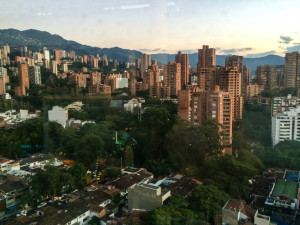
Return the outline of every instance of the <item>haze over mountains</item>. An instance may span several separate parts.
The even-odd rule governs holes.
[[[66,50],[66,51],[75,50],[77,54],[100,54],[100,56],[105,55],[110,59],[116,59],[119,61],[126,61],[133,62],[137,58],[141,57],[142,52],[134,50],[124,49],[118,47],[108,48],[102,48],[83,45],[77,42],[69,40],[66,40],[60,36],[55,34],[51,34],[48,32],[31,29],[22,31],[14,29],[2,29],[0,32],[0,46],[4,46],[7,42],[13,49],[20,51],[20,46],[27,46],[29,50],[38,50],[46,47],[51,50],[60,48]],[[264,57],[254,58],[244,58],[244,64],[248,66],[251,71],[251,75],[255,74],[256,66],[266,64],[275,65],[284,65],[284,57],[279,56],[275,55],[269,55]],[[167,54],[152,54],[151,57],[153,59],[157,59],[159,65],[166,64],[170,61],[174,61],[175,58],[175,54]],[[197,63],[198,59],[198,53],[193,53],[189,55],[190,66],[195,67]],[[224,66],[226,55],[216,55],[216,64]]]

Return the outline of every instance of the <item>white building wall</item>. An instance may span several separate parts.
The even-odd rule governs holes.
[[[116,78],[116,89],[128,87],[128,78]]]
[[[295,140],[300,141],[300,106],[295,107],[297,108],[293,108],[288,111],[284,112],[279,115],[273,116],[272,119],[272,141],[273,147],[277,144],[282,141],[289,140]]]
[[[49,110],[48,113],[48,117],[49,121],[55,121],[62,125],[64,127],[66,127],[66,123],[68,119],[68,110],[62,108],[57,106],[53,106],[52,110]]]

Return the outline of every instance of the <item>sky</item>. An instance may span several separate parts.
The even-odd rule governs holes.
[[[179,50],[189,53],[195,52],[205,44],[217,49],[217,54],[235,54],[250,57],[258,57],[270,54],[284,55],[285,52],[300,51],[300,32],[299,27],[300,15],[299,11],[300,5],[300,0],[171,0],[49,0],[0,0],[1,9],[0,18],[0,29],[12,28],[21,30],[36,29],[59,35],[66,39],[76,41],[82,44],[106,48],[118,46],[122,48],[133,49],[148,53],[174,53]]]

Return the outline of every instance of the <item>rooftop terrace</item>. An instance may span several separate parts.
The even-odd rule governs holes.
[[[289,197],[293,199],[297,198],[298,194],[298,183],[295,182],[290,180],[279,180],[277,181],[276,182],[274,188],[272,192],[272,195],[284,195]]]

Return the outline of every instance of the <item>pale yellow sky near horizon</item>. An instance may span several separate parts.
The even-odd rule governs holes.
[[[61,36],[66,39],[73,40],[83,44],[100,47],[112,47],[116,46],[129,49],[134,49],[150,53],[173,53],[180,49],[191,53],[205,44],[217,49],[217,54],[237,54],[247,56],[251,56],[267,54],[274,54],[283,55],[288,51],[300,50],[300,34],[297,30],[297,24],[300,19],[298,11],[300,7],[300,0],[254,0],[250,1],[242,0],[215,0],[211,1],[195,0],[113,0],[110,1],[96,0],[79,1],[75,0],[67,0],[63,1],[51,0],[38,1],[32,0],[21,0],[7,1],[1,0],[2,11],[0,15],[0,29],[11,28],[23,30],[31,28],[50,32]]]

